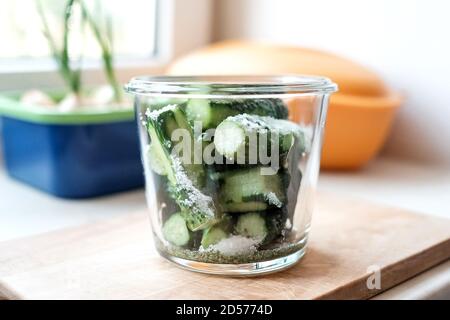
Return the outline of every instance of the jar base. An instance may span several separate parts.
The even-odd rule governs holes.
[[[258,276],[276,272],[284,270],[296,264],[304,255],[306,251],[306,246],[287,256],[261,262],[238,264],[219,264],[199,262],[176,257],[163,252],[159,252],[165,259],[184,269],[191,271],[208,274],[239,277]]]

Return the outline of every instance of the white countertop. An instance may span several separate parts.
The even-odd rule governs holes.
[[[0,162],[0,241],[22,237],[81,224],[145,209],[145,198],[143,189],[110,196],[86,200],[65,200],[53,197],[27,186],[8,177]],[[446,168],[431,168],[416,164],[386,158],[375,161],[362,171],[352,172],[324,172],[320,174],[319,189],[329,191],[343,193],[386,204],[421,212],[450,218],[450,170]],[[378,298],[415,298],[444,297],[450,299],[450,262],[447,262],[408,281],[378,296]]]

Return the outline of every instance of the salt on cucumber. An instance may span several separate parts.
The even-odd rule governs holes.
[[[302,134],[299,126],[289,121],[246,114],[240,114],[238,115],[229,117],[219,124],[215,131],[214,144],[217,151],[227,158],[234,159],[241,157],[246,161],[250,160],[252,155],[256,163],[260,155],[259,149],[264,147],[267,155],[271,155],[273,149],[277,150],[279,158],[288,152],[295,142],[300,142],[300,138]],[[265,138],[265,144],[263,144],[263,138]],[[277,146],[272,144],[277,143]]]
[[[163,235],[166,240],[173,244],[177,246],[184,246],[188,244],[190,240],[190,233],[186,224],[186,222],[180,213],[176,213],[171,215],[168,220],[164,224],[162,230]]]
[[[204,187],[206,180],[206,173],[202,163],[195,163],[196,153],[198,151],[201,153],[201,150],[196,150],[194,146],[194,141],[195,139],[193,130],[190,124],[187,119],[185,112],[180,108],[175,108],[173,112],[175,120],[179,128],[184,130],[188,133],[190,146],[190,158],[189,163],[183,163],[183,167],[184,167],[189,177],[194,183],[196,186],[201,188]],[[198,154],[199,159],[202,159],[202,155]]]
[[[236,212],[261,211],[271,207],[281,208],[285,203],[286,197],[283,178],[280,173],[269,175],[262,175],[260,170],[265,167],[254,167],[252,168],[238,169],[224,173],[222,176],[223,181],[221,187],[219,199],[224,212]]]
[[[166,115],[166,112],[172,112],[178,127],[189,126],[183,114],[178,106],[171,106],[159,110],[146,113],[147,119],[147,128],[150,138],[153,151],[152,155],[156,155],[157,163],[161,165],[157,170],[162,173],[164,172],[167,178],[167,192],[177,204],[181,210],[181,214],[185,221],[188,228],[192,231],[202,230],[208,228],[216,222],[216,217],[217,211],[213,199],[205,194],[202,190],[204,186],[206,174],[203,165],[188,164],[184,165],[178,156],[171,154],[171,143],[168,139],[161,124],[160,116]]]
[[[225,120],[216,128],[214,139],[214,143],[216,151],[222,155],[228,158],[233,158],[238,155],[246,152],[246,148],[248,141],[247,133],[244,127],[240,125],[233,121],[229,121]]]

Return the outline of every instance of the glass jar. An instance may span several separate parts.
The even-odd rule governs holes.
[[[329,95],[337,89],[336,85],[326,78],[299,76],[221,76],[187,77],[156,76],[133,78],[125,88],[134,95],[136,111],[140,129],[141,150],[146,180],[146,192],[153,233],[157,249],[163,257],[189,270],[222,275],[251,275],[272,272],[291,266],[304,255],[308,236],[320,163],[321,146]]]

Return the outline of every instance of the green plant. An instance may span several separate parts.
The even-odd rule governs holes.
[[[113,40],[111,17],[107,15],[105,26],[103,29],[98,21],[92,16],[83,0],[68,0],[64,7],[63,27],[62,44],[60,47],[52,34],[42,5],[41,0],[37,0],[37,4],[38,12],[41,18],[43,25],[43,32],[49,44],[54,59],[58,66],[59,72],[69,88],[75,95],[79,97],[82,91],[81,70],[81,63],[82,57],[80,57],[76,67],[74,66],[70,56],[69,35],[71,31],[70,24],[70,19],[72,18],[75,6],[78,5],[81,11],[81,20],[80,22],[82,26],[87,25],[90,29],[101,50],[103,66],[106,77],[114,92],[114,100],[119,103],[122,99],[122,91],[114,71]]]

